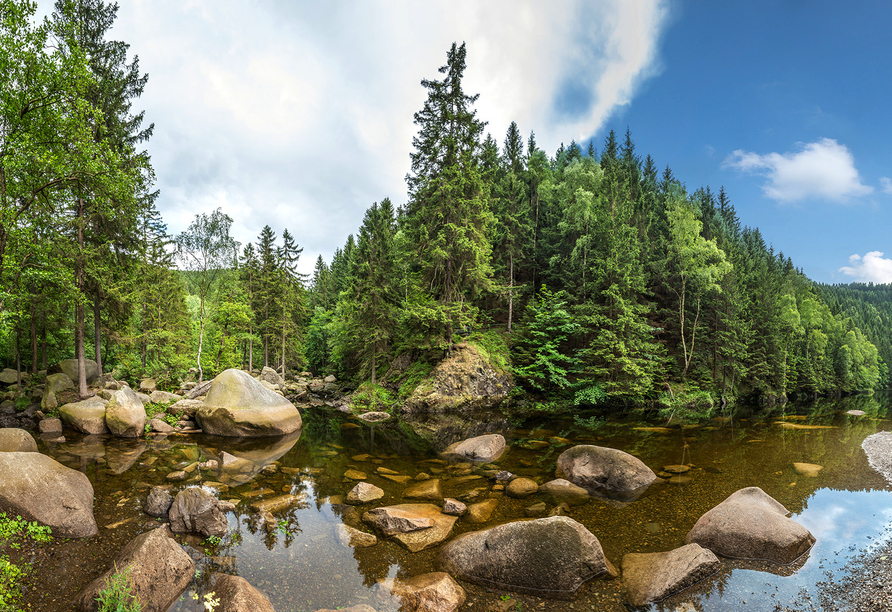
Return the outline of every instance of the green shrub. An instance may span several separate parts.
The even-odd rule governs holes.
[[[369,382],[364,382],[352,395],[352,400],[354,407],[360,408],[366,410],[386,410],[390,408],[394,402],[391,392],[385,388],[377,384],[373,385]]]
[[[405,399],[411,396],[419,385],[430,375],[434,368],[434,364],[424,361],[419,360],[412,363],[405,373],[398,393],[399,399]]]
[[[467,342],[475,347],[482,358],[500,373],[507,373],[511,372],[510,350],[506,332],[499,330],[489,330],[487,331],[477,331],[473,333],[467,338]]]
[[[109,577],[104,588],[98,593],[97,602],[99,603],[98,612],[141,612],[142,607],[137,597],[133,593],[133,586],[130,574],[132,566],[119,571],[115,567],[115,572]]]

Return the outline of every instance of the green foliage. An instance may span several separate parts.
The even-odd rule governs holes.
[[[511,351],[509,345],[509,336],[502,331],[495,329],[484,331],[476,331],[467,337],[467,342],[475,347],[482,358],[500,373],[509,373],[512,371],[511,362]]]
[[[528,304],[524,317],[519,326],[518,338],[514,347],[514,372],[518,379],[526,386],[541,392],[559,391],[570,387],[571,383],[569,378],[575,370],[577,364],[575,356],[571,355],[567,347],[567,343],[571,336],[579,331],[579,326],[566,308],[567,295],[563,292],[551,292],[543,285],[535,299]]]
[[[573,402],[575,406],[595,406],[604,403],[608,396],[602,388],[596,384],[587,384],[575,392]]]
[[[690,423],[711,418],[717,405],[716,397],[712,392],[700,389],[695,385],[690,383],[673,391],[661,394],[658,399],[659,413],[661,417],[666,419],[667,424],[674,422]]]
[[[387,411],[391,409],[394,402],[391,392],[382,386],[366,381],[351,395],[353,406],[364,411],[380,410]]]
[[[21,549],[23,541],[28,540],[39,543],[48,542],[52,540],[50,528],[23,519],[19,516],[10,519],[6,513],[0,512],[0,544],[5,544],[15,550]],[[8,556],[0,556],[0,612],[15,612],[19,610],[17,603],[21,596],[20,580],[24,577],[26,570],[10,562]]]
[[[409,367],[403,376],[398,393],[399,399],[405,399],[411,396],[415,391],[430,375],[435,368],[435,364],[422,360],[415,360]]]
[[[114,573],[107,580],[105,585],[98,595],[96,600],[98,604],[98,612],[139,612],[143,609],[139,600],[133,592],[133,587],[131,575],[132,565],[119,571],[116,566]]]
[[[7,556],[0,556],[0,612],[16,612],[21,609],[16,605],[22,595],[19,583],[25,572],[21,568],[10,562]]]

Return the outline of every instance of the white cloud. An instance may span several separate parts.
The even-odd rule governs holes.
[[[892,283],[892,259],[882,257],[885,253],[878,251],[867,252],[863,257],[857,254],[851,255],[849,258],[850,266],[841,267],[839,271],[851,277],[857,282],[871,282],[883,284],[888,283]]]
[[[798,151],[785,153],[769,153],[764,155],[738,150],[724,160],[723,166],[766,176],[769,181],[763,185],[763,191],[767,197],[783,202],[793,202],[808,198],[823,199],[836,202],[843,202],[872,193],[874,188],[863,184],[854,163],[854,159],[848,148],[833,139],[823,138],[815,142],[806,144],[800,143]]]
[[[880,180],[881,190],[885,193],[892,194],[892,179],[885,177],[881,177]]]
[[[278,232],[287,227],[304,248],[301,269],[310,271],[318,253],[330,261],[331,253],[360,225],[365,208],[384,197],[404,203],[415,112],[421,109],[426,93],[419,81],[438,77],[451,42],[467,42],[466,93],[479,93],[478,115],[500,143],[512,119],[526,136],[534,129],[540,147],[553,152],[561,142],[593,136],[617,109],[630,103],[639,84],[659,71],[658,44],[669,19],[669,0],[560,0],[556,2],[451,0],[424,3],[408,0],[326,3],[276,0],[264,3],[223,0],[130,0],[121,3],[111,37],[128,42],[150,80],[143,95],[132,107],[146,110],[146,121],[155,123],[155,134],[148,144],[161,193],[158,205],[173,234],[184,230],[195,214],[220,207],[236,220],[232,231],[241,242],[253,241],[266,223]],[[576,97],[572,113],[560,112],[558,101],[569,88]],[[39,0],[41,10],[51,11],[51,0]]]

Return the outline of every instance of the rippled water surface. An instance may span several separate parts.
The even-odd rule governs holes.
[[[413,554],[389,539],[369,548],[344,547],[335,529],[340,522],[361,526],[339,501],[356,484],[343,476],[348,469],[361,471],[387,494],[377,505],[405,503],[401,492],[416,480],[396,483],[377,473],[379,467],[413,479],[423,472],[444,481],[444,495],[478,501],[494,496],[500,501],[489,522],[480,526],[457,521],[452,536],[524,517],[524,508],[543,500],[551,510],[553,501],[537,496],[521,500],[503,497],[482,471],[496,467],[543,482],[553,479],[556,456],[573,444],[597,444],[631,452],[659,473],[664,465],[685,463],[693,467],[682,483],[653,485],[643,497],[625,506],[595,499],[568,512],[598,537],[608,558],[618,567],[626,553],[666,551],[678,547],[699,516],[742,487],[759,486],[787,507],[817,538],[816,546],[792,568],[725,561],[723,570],[704,582],[651,608],[672,611],[770,610],[812,587],[857,551],[880,541],[892,513],[892,492],[883,477],[871,469],[860,446],[866,436],[891,427],[888,395],[828,400],[753,413],[728,415],[694,426],[662,428],[660,423],[631,419],[548,420],[465,422],[455,418],[426,424],[425,429],[440,433],[425,437],[393,419],[375,427],[324,408],[305,412],[302,435],[276,440],[244,442],[206,436],[177,435],[135,443],[101,436],[75,436],[66,431],[66,444],[41,443],[42,451],[87,474],[94,486],[99,538],[57,543],[36,553],[38,591],[25,595],[33,610],[69,610],[72,596],[104,570],[127,540],[159,523],[143,511],[147,490],[177,469],[192,469],[187,480],[173,484],[173,490],[196,484],[218,491],[219,497],[236,503],[236,511],[228,514],[230,533],[216,545],[194,536],[179,538],[196,561],[198,572],[186,593],[171,611],[202,611],[199,596],[210,590],[209,581],[214,572],[236,573],[267,593],[278,612],[305,612],[367,603],[380,612],[398,609],[377,586],[382,580],[434,571],[439,546]],[[462,583],[469,595],[465,610],[627,610],[620,580],[593,582],[571,602],[514,595]],[[489,430],[505,434],[511,450],[493,466],[450,466],[437,463],[430,437],[440,445]],[[251,503],[285,493],[306,494],[305,504],[275,513],[276,525],[263,526]],[[225,450],[245,460],[238,472],[220,473],[193,465]],[[823,465],[817,478],[802,477],[791,468],[794,461]],[[845,415],[851,409],[865,410],[866,416]],[[453,477],[474,477],[452,485]]]

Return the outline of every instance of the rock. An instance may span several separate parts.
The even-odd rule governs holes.
[[[169,487],[163,486],[156,486],[151,489],[148,495],[146,503],[146,513],[152,516],[161,517],[166,517],[173,503],[174,498],[169,491]]]
[[[489,521],[493,513],[499,504],[499,499],[488,499],[484,501],[467,506],[467,513],[463,519],[466,523],[477,524],[481,524]]]
[[[50,390],[51,391],[47,391],[41,401],[41,409],[48,411],[53,411],[57,409],[59,405],[56,395],[54,391]]]
[[[216,377],[203,405],[195,414],[196,419],[206,434],[235,437],[258,437],[288,434],[300,430],[302,423],[300,415],[292,403],[277,394],[265,388],[248,374],[240,370],[228,369]]]
[[[176,394],[159,390],[154,390],[149,394],[150,402],[153,403],[161,403],[176,402],[183,399],[182,397]]]
[[[58,365],[62,372],[72,381],[78,381],[78,359],[67,359],[60,362]],[[89,359],[85,359],[85,365],[86,381],[88,385],[94,383],[101,374],[97,363],[93,360]]]
[[[373,502],[384,497],[384,492],[381,488],[366,482],[358,482],[348,493],[345,500],[347,504],[364,504]]]
[[[579,445],[565,451],[557,458],[556,477],[565,479],[587,490],[592,493],[623,501],[631,501],[638,498],[657,477],[655,473],[636,457],[616,449],[587,445]]]
[[[179,470],[168,473],[166,476],[166,480],[173,482],[184,481],[188,476],[187,472],[180,470]]]
[[[132,587],[132,593],[140,600],[142,612],[165,612],[183,592],[194,577],[195,565],[191,558],[173,538],[169,528],[165,525],[138,536],[125,546],[116,557],[109,570],[88,585],[77,598],[79,609],[85,612],[95,612],[98,608],[97,597],[115,571],[127,570]]]
[[[344,474],[344,478],[350,480],[360,481],[364,480],[368,477],[366,473],[358,470],[352,469],[347,469]]]
[[[749,487],[737,491],[702,516],[685,538],[685,543],[696,543],[725,557],[767,560],[782,564],[791,563],[811,548],[816,540],[808,530],[787,517],[788,510],[758,487]]]
[[[358,418],[370,423],[382,422],[387,420],[392,416],[385,412],[375,411],[367,412],[359,415]]]
[[[443,495],[440,479],[431,479],[429,480],[423,480],[406,488],[403,492],[402,497],[409,499],[419,499],[431,501],[443,501]]]
[[[262,513],[271,513],[292,508],[306,508],[305,499],[306,501],[306,493],[301,493],[297,495],[288,494],[277,496],[276,497],[255,502],[251,504],[251,508]]]
[[[106,401],[94,396],[86,400],[63,405],[59,410],[61,420],[70,427],[87,434],[99,434],[108,433],[105,419]]]
[[[859,410],[850,410],[846,412],[847,415],[858,416],[864,416],[867,414],[863,411]]]
[[[801,475],[814,478],[818,477],[819,473],[823,468],[823,466],[814,464],[804,463],[793,463],[793,467],[796,472]]]
[[[465,343],[455,344],[446,359],[440,361],[428,377],[417,386],[405,403],[403,410],[408,413],[467,412],[492,409],[504,401],[513,387],[510,375],[493,367],[472,345]]]
[[[593,578],[612,578],[618,575],[614,567],[606,558],[596,537],[581,524],[567,517],[551,517],[525,521],[511,522],[486,530],[463,534],[444,546],[437,559],[436,566],[449,574],[484,586],[499,585],[500,589],[540,595],[544,592],[557,597],[571,597],[584,583]]]
[[[262,371],[259,378],[260,382],[266,382],[271,384],[280,389],[285,385],[284,381],[280,375],[272,368],[265,366]]]
[[[0,383],[7,385],[15,384],[18,380],[18,376],[17,371],[9,368],[4,368],[0,374]]]
[[[38,452],[38,448],[36,442],[30,433],[22,429],[16,428],[0,428],[0,452]]]
[[[51,374],[47,375],[45,385],[45,391],[57,394],[63,391],[76,388],[73,380],[63,373],[59,373],[55,374]]]
[[[374,608],[365,604],[359,604],[347,608],[343,608],[339,607],[337,610],[329,609],[319,609],[314,612],[376,612]]]
[[[187,532],[200,533],[206,537],[211,536],[221,537],[227,533],[228,523],[224,514],[218,507],[217,500],[213,495],[198,487],[190,487],[181,491],[177,494],[169,511],[169,518],[172,531],[176,533]]]
[[[132,438],[140,437],[145,433],[146,412],[143,404],[128,386],[113,393],[112,398],[105,406],[105,420],[108,428],[112,434],[119,437]]]
[[[442,514],[439,508],[431,504],[402,504],[400,505],[377,508],[364,514],[362,520],[376,528],[386,535],[391,536],[412,552],[417,552],[440,543],[448,537],[458,517]]]
[[[93,512],[93,488],[88,478],[83,473],[64,466],[48,456],[34,452],[6,452],[0,454],[0,508],[10,516],[20,515],[25,519],[50,527],[53,536],[61,538],[78,538],[96,536],[98,531]]]
[[[454,516],[461,516],[467,513],[468,509],[465,504],[457,500],[450,498],[445,498],[443,506],[442,513]]]
[[[168,407],[167,411],[169,414],[176,415],[180,414],[183,418],[192,418],[195,414],[203,405],[204,401],[195,399],[182,399]]]
[[[212,588],[220,603],[220,612],[276,612],[268,598],[242,577],[225,574],[218,574]]]
[[[667,465],[662,469],[666,472],[670,474],[682,474],[687,473],[690,469],[690,467],[686,465]]]
[[[372,534],[364,532],[342,523],[338,523],[335,528],[338,540],[343,547],[362,548],[373,546],[377,543],[377,537]]]
[[[156,380],[152,378],[145,378],[140,381],[139,386],[140,391],[146,394],[151,394],[156,390],[157,384]]]
[[[528,497],[536,493],[539,489],[539,485],[532,479],[520,477],[510,481],[505,489],[508,496],[515,498],[523,498]]]
[[[147,422],[149,426],[149,431],[157,433],[164,433],[169,434],[175,431],[174,427],[163,421],[160,419],[154,418]]]
[[[382,586],[390,591],[391,596],[399,600],[400,604],[400,610],[418,612],[455,612],[466,600],[466,594],[463,588],[445,572],[433,572],[406,579],[397,579],[393,581],[386,581]]]
[[[106,450],[106,459],[109,470],[115,474],[122,474],[133,466],[148,446],[144,439],[115,439],[108,442]]]
[[[141,392],[134,392],[134,394],[139,400],[143,405],[151,403],[151,399],[149,395]],[[128,387],[121,387],[124,388],[130,388]]]
[[[540,517],[546,514],[547,508],[545,502],[539,502],[524,509],[524,512],[527,517]]]
[[[622,562],[623,581],[630,604],[636,607],[659,601],[693,585],[719,570],[721,562],[711,551],[696,544],[688,544],[672,551],[646,554],[631,553],[624,556]]]
[[[38,428],[41,434],[61,434],[63,430],[62,421],[57,418],[45,418],[38,423]]]
[[[324,383],[329,384],[334,383],[338,380],[337,379],[334,375],[327,375],[323,380]]]
[[[466,461],[479,462],[490,462],[498,460],[504,453],[507,448],[504,437],[499,434],[489,434],[479,436],[449,445],[440,455],[444,460],[456,462]]]
[[[539,487],[540,492],[550,496],[558,503],[565,502],[571,506],[582,505],[588,502],[590,498],[587,490],[572,483],[564,479],[559,478],[548,482]]]

